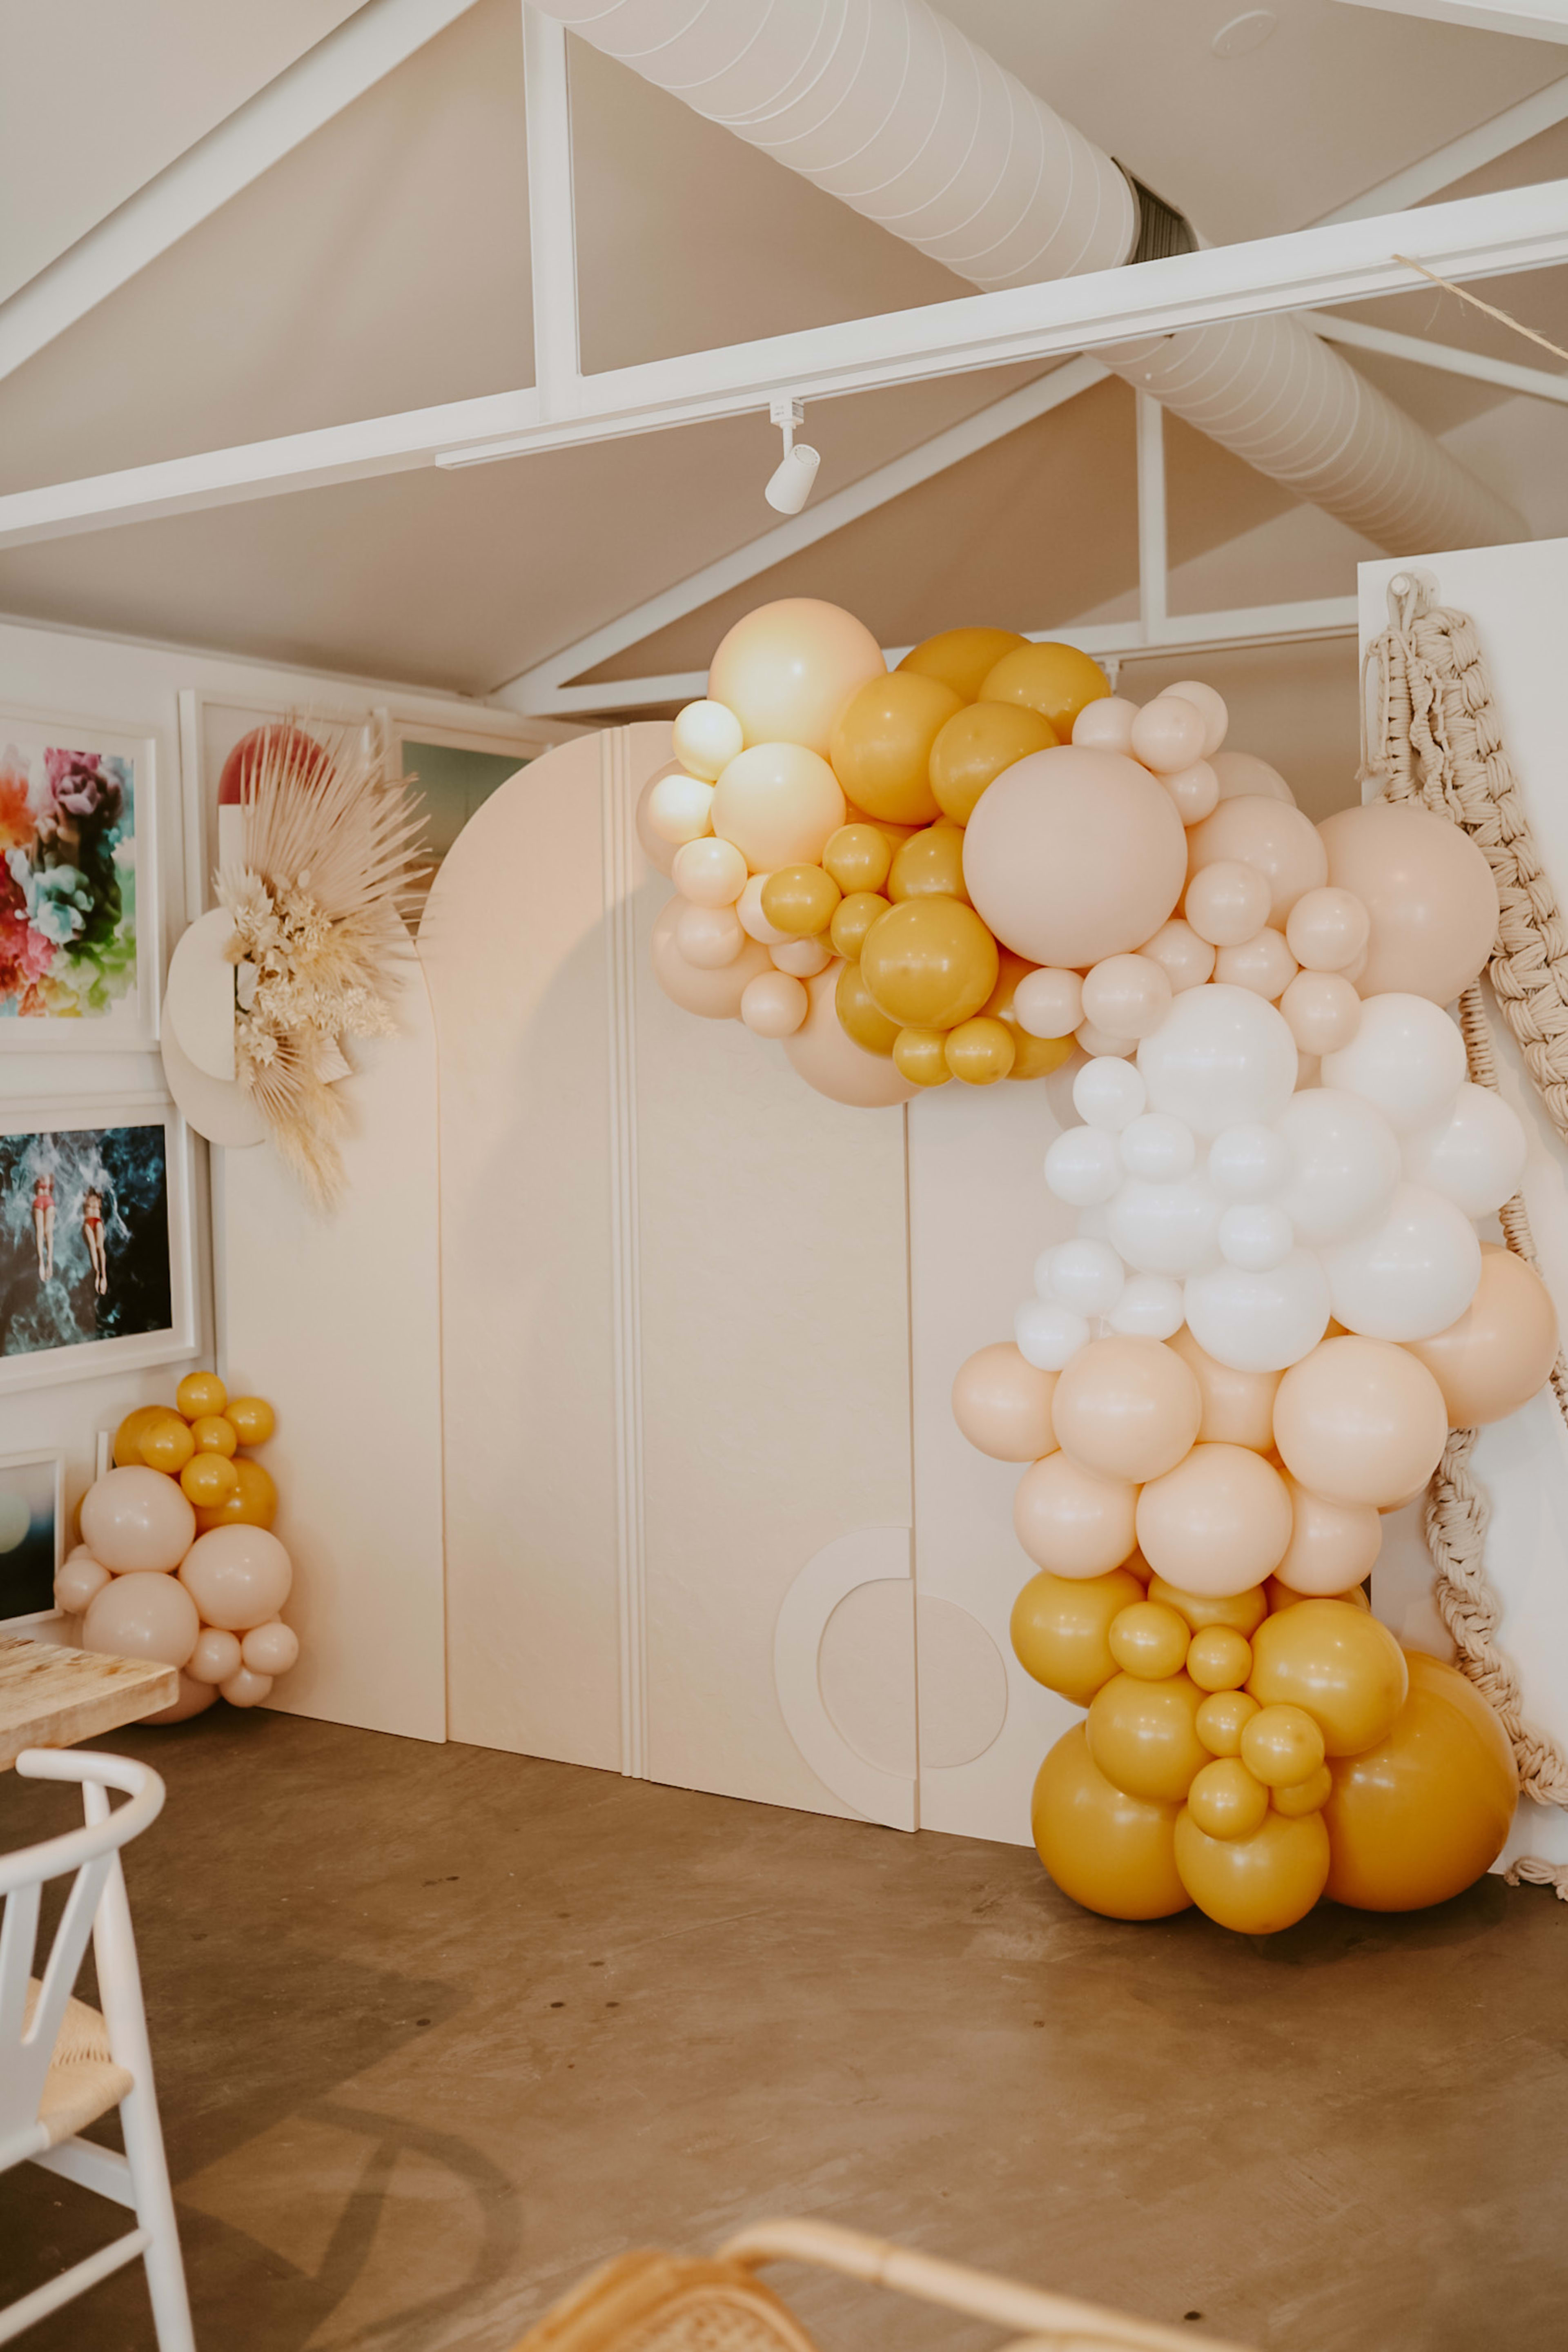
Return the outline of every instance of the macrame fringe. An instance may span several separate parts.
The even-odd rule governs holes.
[[[1486,854],[1499,892],[1500,929],[1489,971],[1495,995],[1556,1129],[1568,1139],[1568,938],[1554,890],[1543,867],[1507,754],[1473,623],[1460,612],[1433,606],[1424,583],[1405,573],[1389,584],[1390,627],[1369,650],[1363,674],[1363,780],[1376,782],[1390,802],[1414,801],[1459,824]],[[1568,1758],[1555,1742],[1525,1722],[1518,1672],[1497,1641],[1501,1608],[1486,1570],[1487,1498],[1469,1465],[1477,1431],[1452,1432],[1426,1496],[1426,1533],[1436,1568],[1436,1599],[1463,1671],[1497,1713],[1512,1745],[1522,1792],[1537,1803],[1568,1808]],[[1469,1079],[1497,1091],[1496,1058],[1479,982],[1459,1000]],[[1568,1903],[1568,1867],[1522,1856],[1505,1872],[1506,1883],[1549,1885]],[[1517,1195],[1500,1213],[1507,1246],[1537,1265],[1525,1201]],[[1560,1352],[1550,1377],[1554,1396],[1568,1424],[1568,1365]]]

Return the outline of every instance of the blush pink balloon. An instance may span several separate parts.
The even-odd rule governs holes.
[[[1140,706],[1123,697],[1101,697],[1083,707],[1074,722],[1071,733],[1072,744],[1085,748],[1127,754],[1131,753],[1132,725]]]
[[[1448,1415],[1438,1381],[1408,1348],[1357,1336],[1336,1336],[1326,1339],[1284,1375],[1275,1402],[1275,1439],[1286,1467],[1308,1490],[1338,1504],[1389,1508],[1423,1488],[1438,1464],[1447,1435]]]
[[[255,1674],[275,1677],[290,1670],[297,1662],[300,1653],[299,1638],[292,1629],[280,1620],[272,1620],[246,1633],[242,1646],[243,1661],[246,1667]]]
[[[1137,1490],[1131,1484],[1099,1477],[1058,1450],[1025,1471],[1015,1495],[1013,1523],[1020,1545],[1036,1565],[1069,1579],[1087,1579],[1103,1574],[1128,1559],[1136,1548],[1135,1515]]]
[[[1245,987],[1272,1003],[1282,999],[1300,970],[1281,931],[1266,926],[1239,945],[1222,947],[1217,953],[1214,978],[1217,983]]]
[[[213,1686],[193,1676],[185,1669],[179,1672],[179,1689],[177,1697],[170,1706],[140,1719],[145,1723],[157,1726],[169,1726],[187,1720],[204,1712],[216,1702],[218,1694]]]
[[[274,1678],[242,1666],[236,1674],[226,1679],[219,1687],[221,1695],[230,1705],[243,1709],[259,1705],[269,1696]]]
[[[1131,725],[1131,749],[1133,757],[1158,774],[1175,773],[1203,758],[1207,734],[1206,719],[1188,699],[1170,694],[1162,694],[1140,709]]]
[[[99,1591],[88,1608],[80,1636],[84,1650],[126,1658],[153,1660],[174,1666],[185,1666],[195,1648],[201,1629],[197,1608],[190,1593],[176,1578],[159,1571],[131,1571],[117,1576]]]
[[[804,982],[778,970],[761,973],[749,982],[740,1003],[742,1024],[757,1036],[774,1039],[788,1037],[797,1031],[807,1017],[810,1003]]]
[[[195,1513],[176,1481],[157,1470],[135,1465],[111,1468],[95,1482],[83,1501],[80,1513],[81,1533],[94,1558],[115,1575],[138,1571],[168,1572],[177,1568],[196,1535]]]
[[[1303,893],[1289,911],[1285,932],[1292,952],[1303,968],[1318,971],[1344,972],[1363,955],[1370,941],[1370,917],[1364,902],[1352,891],[1331,885]]]
[[[996,1342],[975,1352],[961,1366],[954,1381],[952,1399],[954,1420],[969,1444],[993,1459],[1019,1463],[1032,1462],[1055,1451],[1058,1444],[1052,1426],[1051,1402],[1058,1374],[1036,1368],[1025,1359],[1014,1342]]]
[[[1367,963],[1356,980],[1363,997],[1393,992],[1424,996],[1439,1004],[1448,1004],[1482,971],[1495,944],[1499,917],[1496,887],[1485,855],[1458,826],[1416,804],[1377,802],[1335,814],[1319,827],[1328,860],[1328,880],[1362,899],[1371,919]]]
[[[1194,873],[1186,890],[1184,910],[1185,922],[1199,937],[1216,949],[1238,946],[1254,936],[1267,922],[1270,902],[1268,880],[1253,867],[1234,859],[1210,863]]]
[[[54,1599],[57,1609],[68,1615],[82,1615],[99,1591],[110,1582],[110,1572],[83,1551],[79,1556],[74,1555],[63,1564],[54,1584]]]
[[[1051,1410],[1058,1444],[1079,1466],[1101,1477],[1138,1484],[1172,1472],[1195,1443],[1202,1417],[1202,1394],[1194,1373],[1178,1353],[1156,1339],[1110,1336],[1095,1339],[1078,1352],[1058,1377]]]
[[[1213,1598],[1231,1597],[1259,1584],[1276,1569],[1289,1543],[1292,1521],[1290,1496],[1279,1474],[1254,1450],[1226,1444],[1198,1444],[1174,1469],[1142,1487],[1137,1505],[1137,1546],[1156,1574],[1181,1590]]]
[[[1225,700],[1215,688],[1205,682],[1197,680],[1182,680],[1165,689],[1165,693],[1183,698],[1194,704],[1205,719],[1205,731],[1201,759],[1210,761],[1222,745],[1228,725],[1228,710]]]
[[[657,786],[666,775],[679,772],[679,763],[671,762],[648,780],[639,794],[635,814],[635,824],[640,847],[647,861],[658,872],[668,878],[672,876],[677,845],[661,835],[653,825],[649,813],[649,805]]]
[[[687,963],[703,971],[722,970],[734,962],[747,946],[746,936],[731,904],[714,906],[683,902],[676,923],[674,940],[676,950]]]
[[[1353,984],[1341,973],[1319,971],[1301,971],[1291,980],[1279,998],[1279,1008],[1289,1025],[1300,1053],[1318,1057],[1347,1047],[1355,1036],[1362,1016],[1361,999]]]
[[[1271,893],[1264,919],[1283,931],[1292,907],[1304,893],[1322,887],[1329,878],[1327,851],[1318,828],[1299,810],[1268,797],[1252,795],[1226,800],[1189,835],[1189,858],[1194,872],[1221,861],[1239,861],[1263,874]]]
[[[1081,969],[1139,947],[1173,915],[1186,874],[1186,835],[1169,793],[1144,768],[1122,755],[1067,745],[1027,755],[998,776],[977,803],[964,834],[964,880],[976,910],[1002,943],[1037,965]]]
[[[203,1628],[186,1668],[187,1674],[195,1680],[216,1686],[238,1670],[242,1663],[241,1641],[233,1632],[211,1626]]]
[[[1184,919],[1174,919],[1165,925],[1140,948],[1139,953],[1159,964],[1170,980],[1173,995],[1205,984],[1212,976],[1215,961],[1215,946],[1201,938]]]
[[[1295,806],[1293,791],[1278,769],[1256,755],[1232,751],[1220,751],[1208,755],[1217,776],[1221,799],[1260,796],[1276,799],[1289,805]]]
[[[837,1018],[835,997],[842,960],[837,959],[805,983],[810,1003],[805,1022],[783,1042],[784,1053],[797,1074],[818,1093],[845,1105],[871,1108],[901,1104],[916,1095],[918,1088],[901,1076],[890,1057],[864,1051],[847,1036]]]
[[[1212,765],[1205,759],[1172,773],[1163,774],[1161,780],[1173,799],[1184,826],[1190,827],[1212,814],[1219,800],[1218,781]]]
[[[1107,958],[1090,969],[1081,982],[1082,1016],[1100,1031],[1123,1040],[1141,1038],[1157,1026],[1171,1008],[1173,991],[1168,974],[1159,962],[1137,953]]]
[[[292,1578],[290,1559],[282,1543],[267,1529],[243,1525],[226,1525],[210,1529],[194,1543],[180,1570],[179,1578],[206,1624],[233,1632],[244,1632],[276,1616],[289,1594]]]
[[[742,995],[752,980],[771,969],[767,949],[754,940],[746,942],[734,961],[718,970],[703,971],[682,957],[677,940],[677,929],[687,902],[677,897],[668,900],[655,921],[650,940],[650,959],[655,978],[664,993],[684,1011],[712,1019],[739,1018]]]
[[[1043,1038],[1059,1038],[1074,1034],[1084,1018],[1081,976],[1078,972],[1061,969],[1043,968],[1025,973],[1017,982],[1014,997],[1014,1012],[1020,1027],[1029,1035]]]
[[[1293,1513],[1291,1541],[1275,1573],[1293,1591],[1313,1597],[1333,1597],[1359,1586],[1371,1572],[1382,1548],[1383,1526],[1379,1511],[1369,1504],[1341,1504],[1308,1489],[1287,1472]]]

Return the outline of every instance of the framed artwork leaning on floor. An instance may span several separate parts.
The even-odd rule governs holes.
[[[191,1140],[182,1116],[166,1097],[149,1095],[0,1106],[0,1391],[174,1360],[195,1347]]]
[[[56,1615],[53,1585],[64,1556],[64,1456],[58,1453],[39,1452],[0,1456],[0,1630]]]

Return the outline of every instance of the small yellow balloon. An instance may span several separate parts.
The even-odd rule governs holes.
[[[278,1507],[277,1489],[269,1473],[261,1465],[240,1456],[228,1465],[236,1475],[236,1487],[216,1507],[198,1506],[196,1511],[198,1532],[205,1533],[214,1527],[237,1523],[270,1528]],[[203,1457],[221,1461],[219,1456]]]
[[[996,984],[999,966],[996,941],[973,908],[953,898],[933,897],[910,899],[889,908],[868,932],[861,950],[860,968],[879,1008],[900,1026],[952,1028],[979,1012]]]
[[[1110,1783],[1096,1766],[1089,1750],[1085,1726],[1077,1725],[1057,1742],[1046,1758],[1035,1783],[1030,1822],[1037,1849],[1047,1872],[1070,1899],[1102,1916],[1126,1920],[1162,1918],[1188,1908],[1191,1901],[1175,1868],[1173,1843],[1177,1809],[1173,1804],[1143,1801]]]
[[[1039,712],[1049,721],[1062,741],[1069,740],[1076,717],[1091,701],[1110,695],[1110,680],[1097,664],[1076,647],[1058,643],[1021,646],[1004,656],[984,680],[979,699],[1021,705]]]
[[[1251,1671],[1252,1649],[1247,1638],[1232,1626],[1218,1624],[1208,1626],[1193,1634],[1185,1661],[1186,1671],[1202,1690],[1212,1693],[1241,1689]]]
[[[1187,1794],[1187,1810],[1199,1829],[1207,1836],[1221,1840],[1251,1835],[1262,1823],[1269,1806],[1269,1790],[1236,1758],[1219,1758],[1206,1764],[1196,1774]]]
[[[946,1034],[945,1057],[952,1075],[970,1085],[990,1085],[1010,1075],[1016,1053],[1015,1034],[1004,1022],[979,1015],[960,1024]]]
[[[1352,1755],[1382,1740],[1392,1728],[1409,1689],[1405,1655],[1388,1630],[1368,1612],[1335,1599],[1313,1599],[1269,1615],[1254,1636],[1254,1664],[1247,1686],[1266,1707],[1288,1704],[1304,1709],[1321,1727],[1330,1758]]]
[[[1171,1608],[1139,1596],[1118,1614],[1109,1629],[1109,1647],[1117,1665],[1124,1672],[1148,1680],[1164,1680],[1180,1672],[1191,1640],[1185,1622]]]
[[[1183,1674],[1160,1681],[1145,1680],[1122,1672],[1101,1688],[1090,1704],[1087,1726],[1089,1750],[1099,1769],[1121,1790],[1152,1801],[1176,1802],[1184,1799],[1194,1775],[1209,1759],[1195,1729],[1195,1717],[1202,1696]]]
[[[1022,635],[1009,630],[981,626],[963,626],[943,631],[914,646],[897,666],[900,672],[912,671],[942,681],[965,703],[974,700],[987,674],[1005,654],[1029,642]]]
[[[142,1464],[176,1478],[195,1451],[195,1444],[187,1423],[176,1413],[165,1410],[158,1419],[143,1429],[138,1441],[138,1452]]]
[[[1324,1738],[1317,1722],[1300,1706],[1289,1705],[1266,1705],[1248,1720],[1241,1734],[1240,1758],[1256,1778],[1270,1789],[1295,1787],[1308,1781],[1324,1763]]]
[[[1239,1756],[1242,1732],[1247,1721],[1259,1711],[1258,1702],[1244,1690],[1230,1690],[1211,1694],[1201,1701],[1194,1723],[1202,1745],[1213,1755],[1228,1758]]]
[[[858,1046],[869,1053],[884,1056],[890,1055],[900,1025],[883,1013],[866,985],[860,962],[846,961],[836,983],[835,1003],[838,1020],[847,1035]]]
[[[910,1083],[922,1087],[931,1087],[949,1082],[952,1076],[946,1055],[948,1033],[941,1030],[906,1027],[899,1031],[892,1050],[892,1058],[900,1074]]]
[[[957,693],[936,678],[903,669],[868,681],[851,698],[834,724],[828,756],[846,797],[871,818],[912,824],[928,824],[941,814],[928,779],[931,746],[943,723],[962,706]]]
[[[228,1400],[225,1409],[225,1416],[236,1431],[240,1445],[253,1446],[266,1443],[274,1433],[276,1423],[273,1409],[268,1402],[258,1397],[240,1397]]]
[[[121,1421],[115,1433],[112,1449],[112,1458],[115,1467],[145,1466],[140,1449],[140,1437],[161,1419],[170,1416],[170,1408],[163,1405],[152,1405],[135,1409]]]
[[[237,1430],[226,1414],[209,1414],[201,1416],[190,1424],[190,1432],[198,1453],[209,1453],[227,1457],[236,1452],[238,1442]]]
[[[826,844],[822,859],[823,868],[846,896],[860,893],[881,892],[889,876],[896,845],[880,828],[872,824],[857,822],[842,826]]]
[[[1458,1670],[1419,1653],[1405,1653],[1410,1689],[1394,1724],[1378,1746],[1331,1766],[1333,1788],[1324,1811],[1332,1853],[1328,1891],[1335,1901],[1373,1911],[1402,1911],[1447,1900],[1481,1876],[1500,1853],[1513,1820],[1519,1789],[1511,1748],[1496,1714]]]
[[[1308,1813],[1322,1811],[1332,1791],[1333,1781],[1331,1769],[1326,1762],[1304,1780],[1290,1787],[1272,1789],[1271,1801],[1275,1810],[1288,1818],[1299,1818]]]
[[[915,833],[900,846],[893,857],[886,886],[886,894],[893,903],[921,896],[947,896],[970,903],[963,875],[963,833],[945,820]]]
[[[836,952],[849,962],[858,962],[867,936],[874,923],[889,909],[890,903],[886,898],[868,890],[854,892],[842,899],[834,913],[830,927],[830,940]]]
[[[238,1491],[238,1477],[235,1464],[228,1456],[217,1452],[197,1450],[184,1465],[179,1475],[179,1482],[188,1500],[195,1506],[214,1508]]]
[[[1219,1839],[1206,1834],[1184,1807],[1174,1828],[1174,1850],[1179,1876],[1199,1908],[1218,1924],[1247,1935],[1279,1933],[1303,1917],[1322,1894],[1330,1865],[1329,1836],[1319,1812],[1292,1820],[1271,1809],[1251,1835]]]
[[[796,938],[815,938],[826,929],[842,898],[839,887],[820,866],[798,864],[779,867],[768,876],[760,894],[762,913],[774,928]]]
[[[197,1371],[186,1375],[179,1382],[176,1392],[176,1403],[179,1412],[189,1422],[205,1415],[223,1414],[226,1402],[226,1392],[224,1382],[212,1372]]]
[[[1014,1080],[1026,1080],[1045,1076],[1061,1066],[1075,1050],[1076,1039],[1070,1033],[1058,1039],[1037,1038],[1018,1024],[1015,1000],[1020,980],[1037,968],[998,943],[999,969],[996,986],[981,1010],[984,1015],[1005,1022],[1014,1036],[1015,1057],[1007,1076]]]
[[[975,702],[955,713],[945,724],[932,744],[929,770],[932,793],[944,814],[958,825],[965,824],[985,790],[1005,769],[1036,751],[1054,747],[1062,740],[1045,715],[1013,702]]]
[[[1036,1680],[1076,1704],[1087,1706],[1097,1692],[1118,1673],[1118,1663],[1109,1645],[1108,1632],[1115,1618],[1141,1598],[1142,1587],[1127,1570],[1118,1569],[1097,1577],[1068,1580],[1042,1570],[1025,1583],[1013,1607],[1010,1629],[1014,1650],[1025,1670]]]
[[[1262,1587],[1253,1587],[1239,1594],[1219,1599],[1190,1593],[1156,1576],[1150,1580],[1149,1598],[1165,1602],[1182,1615],[1194,1633],[1211,1625],[1229,1625],[1249,1639],[1268,1612]]]

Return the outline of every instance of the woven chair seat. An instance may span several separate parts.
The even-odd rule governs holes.
[[[628,2252],[603,2265],[553,2306],[517,2345],[514,2352],[817,2352],[817,2348],[786,2306],[741,2264],[711,2260],[684,2259],[650,2250]]]
[[[47,2131],[48,2147],[55,2147],[116,2106],[134,2087],[134,2077],[112,2060],[105,2021],[97,2010],[73,1998],[68,2000],[40,2101],[38,2119]],[[24,2031],[30,2025],[41,1990],[38,1979],[29,1979]]]

